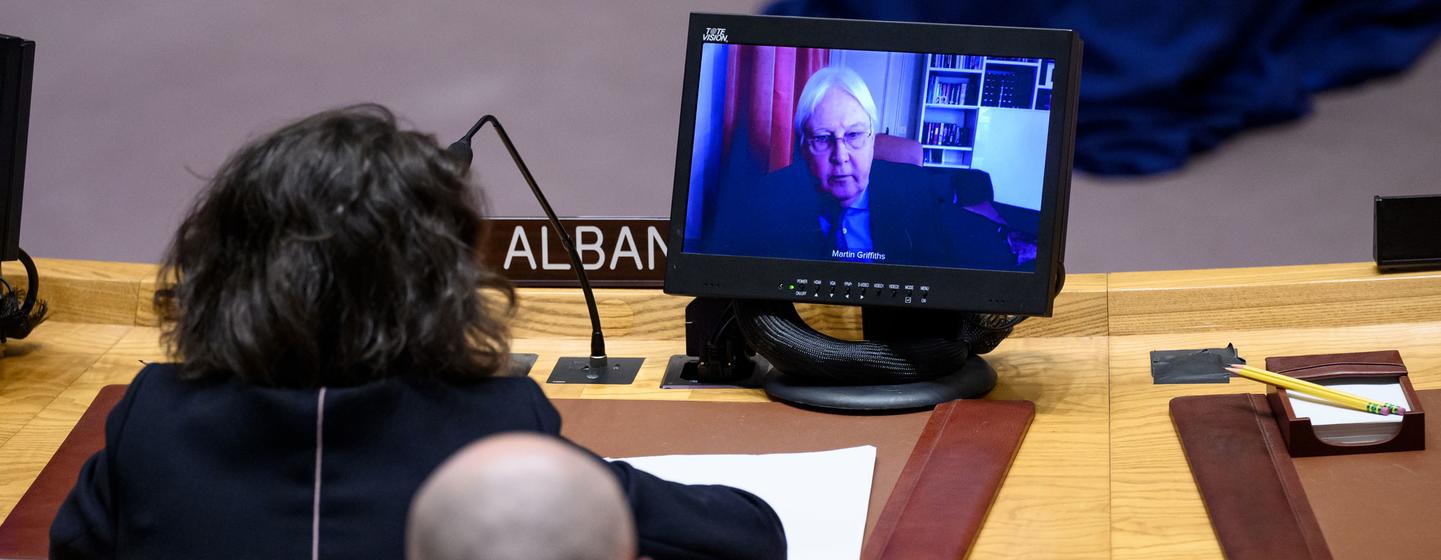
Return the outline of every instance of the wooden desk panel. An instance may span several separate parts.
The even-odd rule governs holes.
[[[972,558],[1050,557],[1105,557],[1108,547],[1106,432],[1106,341],[1104,337],[1014,339],[987,356],[1002,377],[993,398],[1033,400],[1038,409],[1025,444],[1021,448],[972,552]],[[49,400],[0,451],[0,518],[7,514],[58,446],[100,387],[107,384],[128,382],[142,366],[140,360],[161,359],[157,328],[133,327],[116,337],[104,354],[90,358],[92,363],[66,385],[51,387]],[[626,386],[552,385],[543,383],[556,359],[563,355],[584,355],[588,350],[588,340],[569,338],[518,339],[513,346],[516,352],[535,352],[540,356],[532,375],[551,398],[603,398],[686,400],[766,401],[760,390],[660,390],[658,386],[668,356],[683,349],[679,340],[617,340],[607,345],[613,356],[645,356],[647,360],[635,384]],[[116,327],[88,326],[99,333]]]
[[[1221,555],[1170,422],[1166,405],[1173,396],[1263,390],[1258,384],[1152,386],[1148,351],[1236,344],[1243,356],[1258,364],[1267,355],[1400,348],[1418,390],[1441,385],[1441,273],[1378,275],[1369,264],[1072,276],[1058,303],[1056,318],[1027,321],[989,357],[1002,376],[993,398],[1033,400],[1037,406],[1036,418],[973,550],[974,558],[1023,557],[1207,558]],[[75,311],[41,327],[30,339],[10,343],[11,356],[0,362],[0,518],[8,512],[101,385],[128,382],[145,361],[163,358],[156,328],[132,327],[108,303],[87,311],[89,294],[126,292],[135,282],[133,323],[145,324],[148,290],[153,291],[153,267],[41,259],[42,274],[63,274],[69,282],[102,281],[102,289],[61,290],[46,297]],[[683,348],[681,311],[687,299],[651,291],[603,290],[601,297],[611,355],[647,357],[635,386],[543,385],[551,398],[604,398],[751,401],[766,398],[757,390],[658,390],[666,359]],[[574,335],[588,331],[578,292],[567,290],[524,290],[514,350],[540,354],[533,377],[542,384],[558,356],[587,354],[589,342]],[[844,336],[857,334],[854,308],[802,306],[802,313],[822,329]],[[67,323],[71,319],[120,322],[124,325]]]
[[[130,327],[111,325],[66,324],[57,322],[53,327],[47,324],[24,340],[11,340],[6,344],[0,363],[0,445],[5,442],[124,335]]]
[[[1000,374],[1000,383],[990,398],[1031,400],[1037,404],[1036,416],[973,549],[972,558],[1062,557],[1105,558],[1109,549],[1107,422],[1106,338],[1038,338],[1009,340],[986,358]],[[645,355],[647,359],[635,384],[627,386],[549,385],[543,383],[556,359],[562,355],[582,355],[589,349],[587,340],[549,338],[517,340],[515,351],[539,353],[540,357],[532,376],[551,398],[604,398],[686,400],[766,401],[760,390],[663,390],[658,387],[668,355],[682,351],[681,341],[643,341],[621,340],[607,346],[613,356]]]
[[[11,341],[6,349],[7,354],[0,362],[0,517],[7,515],[78,419],[100,388],[91,381],[117,378],[100,372],[109,371],[110,363],[105,356],[133,328],[114,325],[57,324],[46,324],[24,341]],[[118,377],[128,382],[140,367],[127,365],[129,373]]]
[[[152,279],[159,267],[150,264],[122,263],[60,259],[36,258],[35,263],[41,279],[39,293],[42,298],[51,301],[51,318],[56,321],[84,323],[135,325],[137,309],[136,303],[142,281],[148,277]],[[3,277],[14,286],[26,286],[24,269],[17,264],[5,266]]]
[[[1107,342],[1104,337],[1074,338],[1025,338],[1008,340],[985,357],[998,371],[999,384],[987,398],[1032,400],[1036,405],[1036,416],[972,550],[971,558],[1107,558],[1109,554],[1109,463],[1106,450],[1108,413]]]
[[[42,279],[42,296],[51,302],[54,321],[156,327],[157,321],[151,302],[155,293],[157,265],[41,258],[35,260]],[[666,295],[656,290],[600,289],[596,291],[597,306],[607,333],[612,338],[683,340],[683,308],[692,298]],[[1053,317],[1028,320],[1016,329],[1015,337],[1104,336],[1108,328],[1106,292],[1107,276],[1103,274],[1077,274],[1068,276],[1064,290],[1057,298]],[[526,288],[518,290],[522,307],[513,324],[515,338],[566,337],[589,331],[588,317],[572,311],[585,308],[583,296],[577,289]],[[800,315],[823,332],[843,338],[859,338],[859,308],[801,304]],[[22,272],[11,267],[4,277],[12,282],[21,281]]]
[[[1428,321],[1441,317],[1441,272],[1434,271],[1381,275],[1370,262],[1320,265],[1204,270],[1113,273],[1108,275],[1109,332],[1110,336],[1307,327],[1332,327]]]
[[[658,340],[684,340],[684,308],[693,298],[667,295],[654,290],[598,289],[596,293],[597,306],[608,340],[626,338]],[[1016,328],[1015,337],[1105,336],[1108,328],[1105,274],[1072,275],[1056,301],[1053,317],[1028,319]],[[590,328],[588,316],[584,312],[583,294],[575,289],[526,288],[518,291],[521,308],[513,324],[513,335],[518,338],[574,337],[576,333],[588,333]],[[861,336],[859,308],[833,305],[797,304],[798,313],[810,324],[822,332],[844,339],[857,339]]]
[[[1111,395],[1111,483],[1112,557],[1119,559],[1218,558],[1222,555],[1169,417],[1168,402],[1175,396],[1247,392],[1265,393],[1264,385],[1244,380],[1212,385],[1153,385],[1150,377],[1149,358],[1150,350],[1211,347],[1234,343],[1249,363],[1262,364],[1267,356],[1398,349],[1409,369],[1411,380],[1417,389],[1441,388],[1441,322],[1307,329],[1263,330],[1110,337]]]

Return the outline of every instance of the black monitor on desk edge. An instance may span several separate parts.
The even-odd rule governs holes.
[[[0,34],[0,262],[18,259],[18,246],[27,144],[35,42]]]
[[[665,291],[673,294],[1046,316],[1059,289],[1074,135],[1081,41],[1072,31],[692,13],[688,30]]]

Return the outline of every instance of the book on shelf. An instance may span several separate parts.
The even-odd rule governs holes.
[[[930,101],[932,104],[955,105],[964,105],[968,89],[968,81],[953,82],[947,81],[933,80]]]
[[[944,55],[938,54],[932,56],[931,64],[932,68],[943,69],[954,69],[977,70],[981,69],[983,62],[982,57],[969,55]]]
[[[953,123],[924,122],[922,143],[931,146],[964,147],[969,146],[969,139],[971,132],[970,128]]]

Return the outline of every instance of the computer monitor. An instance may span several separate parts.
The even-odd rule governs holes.
[[[1082,42],[1073,31],[780,17],[692,14],[688,34],[665,291],[672,294],[1046,316],[1060,284]]]
[[[0,261],[17,260],[19,251],[18,242],[24,181],[35,43],[15,37],[0,35]]]

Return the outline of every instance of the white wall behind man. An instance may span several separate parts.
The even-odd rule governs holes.
[[[688,12],[755,13],[761,0],[530,0],[525,2],[333,0],[243,2],[0,0],[0,32],[37,41],[37,50],[21,246],[35,256],[144,262],[156,262],[204,180],[242,142],[288,121],[327,108],[368,100],[387,104],[413,126],[449,143],[485,112],[499,116],[560,215],[668,215]],[[476,174],[496,215],[541,215],[538,207],[493,133],[483,132],[476,140]]]

